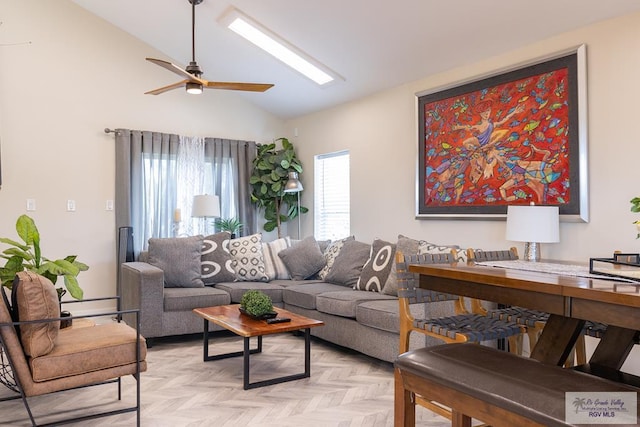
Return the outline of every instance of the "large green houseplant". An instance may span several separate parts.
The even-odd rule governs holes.
[[[285,193],[284,189],[287,181],[289,172],[296,172],[301,175],[303,169],[301,164],[297,158],[293,145],[287,138],[279,138],[274,143],[262,145],[258,148],[257,156],[254,160],[252,174],[250,178],[251,192],[251,199],[259,209],[264,211],[265,223],[263,229],[268,232],[278,229],[278,237],[281,237],[281,224],[297,217],[298,213],[298,197],[296,193]],[[300,213],[309,212],[306,207],[300,206]],[[281,142],[282,149],[278,149],[276,142]]]
[[[64,285],[74,299],[83,299],[83,292],[78,283],[77,277],[80,272],[88,270],[88,266],[78,261],[75,254],[61,259],[51,260],[42,256],[40,245],[40,235],[33,219],[26,215],[21,215],[16,222],[16,231],[23,243],[7,238],[0,238],[0,242],[7,244],[11,247],[4,250],[0,256],[7,260],[4,267],[0,268],[0,278],[2,285],[11,289],[14,278],[17,273],[24,270],[30,270],[48,278],[55,286],[58,276],[64,276]]]

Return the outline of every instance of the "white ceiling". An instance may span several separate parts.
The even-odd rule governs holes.
[[[308,0],[204,0],[196,9],[196,59],[208,80],[274,83],[275,87],[264,93],[238,93],[262,108],[284,118],[295,117],[336,105],[456,67],[511,50],[551,36],[599,21],[640,10],[640,0]],[[188,0],[72,0],[79,5],[166,54],[161,58],[185,67],[191,59],[191,5]],[[218,24],[217,20],[231,5],[242,11],[341,75],[345,80],[321,88]],[[150,82],[149,90],[179,81],[179,77],[167,72],[166,80]],[[215,96],[215,90],[207,90],[203,96]]]

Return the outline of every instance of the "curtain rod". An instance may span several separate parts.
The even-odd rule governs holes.
[[[104,128],[104,132],[108,134],[109,133],[116,133],[119,131],[108,128]]]

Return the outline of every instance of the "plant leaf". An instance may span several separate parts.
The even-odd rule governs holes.
[[[68,275],[64,275],[65,286],[73,298],[77,300],[83,300],[83,290],[81,289],[75,276]]]

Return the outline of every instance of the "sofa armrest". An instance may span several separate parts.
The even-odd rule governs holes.
[[[162,270],[150,264],[142,262],[128,262],[121,265],[121,310],[140,309],[140,331],[142,335],[149,338],[162,336],[162,321],[164,306],[164,274]],[[126,313],[122,318],[131,326],[135,325],[135,316]]]

